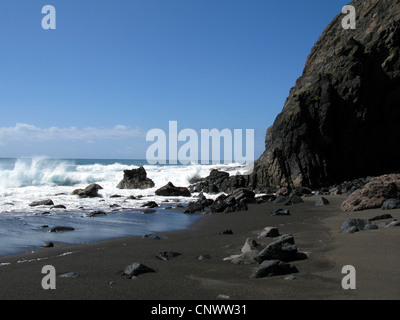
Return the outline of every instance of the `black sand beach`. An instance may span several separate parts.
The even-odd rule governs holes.
[[[400,276],[398,272],[400,244],[398,240],[399,227],[382,228],[349,234],[341,233],[340,227],[344,221],[350,218],[369,218],[382,214],[382,209],[374,209],[351,214],[342,212],[339,208],[345,196],[327,196],[330,205],[322,207],[314,207],[316,196],[304,198],[305,202],[290,206],[291,216],[271,216],[271,212],[278,204],[267,203],[249,206],[249,210],[230,214],[208,214],[190,230],[180,232],[161,234],[162,240],[133,237],[77,246],[57,246],[53,248],[44,248],[37,253],[4,257],[0,258],[0,299],[70,299],[79,300],[88,299],[149,300],[254,300],[309,299],[313,300],[384,299],[400,299]],[[307,254],[308,259],[291,262],[300,272],[287,276],[277,276],[258,279],[251,278],[258,264],[238,265],[222,259],[239,253],[247,238],[255,239],[264,246],[274,239],[257,240],[257,235],[267,226],[278,227],[280,234],[293,234],[298,250]],[[44,276],[41,272],[44,265],[53,265],[58,275],[72,271],[79,275],[75,278],[56,278],[56,290],[44,290],[41,284]],[[120,274],[123,269],[136,261],[151,268],[156,272],[143,274],[132,280]],[[353,265],[356,270],[356,290],[344,290],[341,284],[344,276],[341,272],[344,265]],[[157,253],[171,250],[182,254],[167,261],[156,258]],[[400,209],[390,211],[393,218],[400,218]],[[199,255],[209,255],[208,259],[198,260]],[[232,230],[233,234],[220,234],[226,230]]]

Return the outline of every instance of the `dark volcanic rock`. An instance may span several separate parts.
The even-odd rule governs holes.
[[[273,203],[279,204],[282,203],[287,203],[289,200],[289,196],[279,195],[279,197],[278,195],[274,201],[273,199]]]
[[[278,208],[273,210],[271,215],[274,216],[286,216],[290,215],[290,211],[287,209]]]
[[[285,275],[294,273],[298,273],[298,269],[296,267],[289,264],[281,261],[279,260],[268,260],[261,263],[256,271],[253,275],[252,277],[257,279],[258,278],[268,277],[280,275]]]
[[[133,263],[125,268],[121,274],[130,278],[136,277],[140,275],[141,274],[148,273],[152,273],[156,272],[152,269],[140,263]]]
[[[155,186],[154,182],[151,179],[147,178],[147,174],[144,168],[141,166],[140,168],[136,169],[128,170],[124,170],[124,175],[123,179],[117,186],[117,188],[122,189],[144,189],[151,188]]]
[[[279,237],[280,235],[279,231],[277,227],[266,227],[258,236],[258,238],[266,238],[264,237],[270,238]]]
[[[284,204],[287,205],[293,205],[295,204],[304,202],[304,200],[297,194],[291,194],[289,197],[288,201]]]
[[[211,206],[210,208],[213,213],[229,213],[243,211],[247,211],[248,207],[246,203],[246,199],[241,199],[240,201],[236,201],[235,197],[231,195],[227,196],[223,194],[217,198]]]
[[[104,216],[107,214],[103,211],[98,210],[94,211],[90,213],[90,217],[103,216]]]
[[[61,274],[57,275],[57,277],[62,278],[77,278],[81,275],[79,273],[75,272],[68,272]]]
[[[161,240],[161,237],[155,234],[146,234],[148,235],[144,235],[140,238],[143,239],[148,239],[157,240]]]
[[[276,196],[273,194],[265,194],[267,195],[263,195],[255,197],[255,203],[258,204],[264,203],[267,202],[271,202],[275,200],[276,200]]]
[[[255,193],[251,190],[250,189],[241,187],[241,188],[236,189],[228,196],[234,197],[237,202],[242,201],[242,200],[246,203],[250,203],[255,202]]]
[[[390,210],[400,208],[400,199],[389,199],[383,202],[381,209],[384,210]]]
[[[159,206],[156,202],[152,201],[149,201],[145,203],[140,207],[155,208]]]
[[[56,205],[54,206],[53,206],[49,209],[66,209],[66,206],[64,205]]]
[[[318,198],[314,204],[314,206],[322,206],[329,205],[329,201],[325,198],[323,197],[319,197],[321,198]]]
[[[272,243],[267,246],[254,257],[254,261],[255,260],[260,263],[266,260],[276,260],[274,259],[280,260],[286,262],[305,259],[308,257],[305,254],[298,252],[297,246],[295,244],[293,235],[286,234],[278,237],[276,241]]]
[[[99,185],[97,184],[92,184],[83,189],[77,189],[72,192],[72,195],[77,195],[81,197],[87,197],[91,198],[99,196],[98,195],[98,190],[104,189]]]
[[[158,259],[166,261],[171,259],[173,258],[181,255],[182,254],[177,252],[171,251],[167,251],[165,252],[159,252],[156,256]]]
[[[52,242],[46,242],[42,244],[41,247],[43,248],[47,248],[54,247],[54,243]]]
[[[191,195],[190,191],[185,187],[178,187],[174,186],[171,182],[168,182],[168,184],[162,187],[155,191],[156,195],[163,196],[175,196],[190,197]]]
[[[190,186],[189,189],[192,192],[203,192],[212,194],[216,194],[221,192],[230,193],[239,188],[243,188],[247,186],[249,181],[249,176],[239,175],[230,176],[228,172],[219,171],[216,169],[212,169],[208,177],[200,179],[198,179],[196,183]]]
[[[221,235],[232,235],[233,233],[234,232],[230,229],[228,229],[224,231],[219,233]]]
[[[400,144],[394,142],[395,137],[400,137],[400,127],[398,123],[400,116],[400,0],[357,0],[350,3],[355,7],[357,15],[357,26],[355,30],[344,30],[341,22],[345,15],[339,12],[332,22],[325,30],[309,54],[302,75],[291,90],[282,111],[277,117],[272,127],[268,129],[265,141],[265,153],[256,161],[250,184],[253,188],[257,186],[296,186],[300,185],[316,188],[360,177],[373,176],[400,171]]]
[[[50,199],[46,199],[48,200],[36,201],[31,203],[28,205],[32,207],[44,205],[45,206],[50,206],[54,205],[53,201]]]
[[[382,214],[384,215],[379,215],[372,218],[368,219],[370,222],[373,221],[382,220],[389,219],[393,219],[393,217],[389,214]]]
[[[153,209],[146,209],[140,212],[142,214],[150,214],[158,212],[157,211]]]
[[[341,227],[341,231],[344,233],[352,233],[357,232],[363,230],[369,230],[378,229],[378,226],[371,224],[369,220],[365,219],[349,219],[343,223]]]
[[[205,211],[206,208],[211,206],[215,202],[211,199],[206,199],[204,196],[199,199],[199,200],[191,202],[188,204],[184,212],[185,213],[190,213],[201,212]]]
[[[57,226],[53,228],[48,232],[52,233],[65,232],[70,231],[74,231],[75,229],[71,227],[63,226]]]

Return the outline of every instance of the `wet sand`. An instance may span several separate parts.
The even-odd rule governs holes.
[[[272,210],[283,205],[268,203],[249,206],[249,211],[229,214],[219,214],[205,215],[191,230],[161,234],[162,240],[145,239],[131,237],[77,246],[57,246],[53,248],[44,248],[35,253],[29,254],[0,257],[0,299],[68,299],[81,300],[85,299],[152,300],[215,300],[221,295],[233,300],[271,300],[310,299],[314,300],[333,299],[400,299],[400,274],[398,270],[400,259],[400,227],[364,231],[353,234],[341,234],[340,225],[349,218],[369,218],[384,213],[379,208],[352,214],[341,212],[339,208],[345,196],[326,196],[331,204],[322,208],[313,206],[317,196],[308,198],[304,198],[305,202],[289,207],[291,216],[271,216]],[[239,252],[247,238],[256,239],[258,234],[267,226],[278,226],[280,234],[293,234],[298,250],[309,255],[307,260],[290,262],[300,271],[294,277],[280,276],[258,279],[250,278],[258,265],[237,265],[222,259]],[[57,274],[75,272],[80,275],[75,278],[56,278],[56,290],[44,290],[41,285],[44,275],[40,272],[45,264],[54,266]],[[121,275],[123,268],[135,262],[141,263],[157,271],[140,275],[133,281]],[[356,290],[343,290],[341,283],[344,276],[341,272],[344,265],[353,265],[356,270]],[[182,254],[168,261],[159,260],[154,255],[164,251],[174,251]],[[400,220],[400,210],[385,211]],[[206,253],[212,258],[201,260],[196,258]],[[232,235],[219,234],[228,229],[233,231]],[[272,239],[256,240],[265,245]]]

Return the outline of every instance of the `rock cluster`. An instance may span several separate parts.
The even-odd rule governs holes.
[[[248,210],[247,204],[255,202],[255,193],[247,188],[239,188],[227,195],[222,194],[215,199],[215,201],[211,199],[207,199],[203,194],[197,201],[190,202],[184,212],[187,213],[192,213],[204,211],[208,208],[212,213],[229,213]]]
[[[236,189],[246,187],[248,184],[248,176],[240,175],[234,175],[232,176],[227,172],[220,171],[216,169],[212,169],[208,177],[199,179],[195,179],[197,180],[188,188],[192,192],[202,192],[212,194],[217,194],[222,192],[226,193],[230,193]]]
[[[378,229],[378,226],[377,226],[366,219],[349,219],[343,223],[341,227],[341,231],[344,233],[354,233],[363,230],[371,230]]]
[[[258,267],[252,275],[253,278],[259,278],[297,273],[298,269],[287,262],[289,262],[307,259],[307,255],[298,251],[293,235],[289,234],[281,235],[276,227],[267,227],[259,234],[258,239],[267,238],[274,238],[274,241],[265,246],[260,252],[257,248],[261,245],[255,240],[248,238],[241,250],[241,254],[234,255],[224,258],[224,261],[229,261],[236,264],[252,264],[259,263]]]
[[[400,226],[400,221],[393,219],[392,215],[388,214],[382,214],[369,219],[364,219],[356,218],[347,220],[342,224],[341,229],[342,232],[351,234],[357,232],[365,230],[375,230],[381,227],[387,228],[390,227],[396,227]],[[372,222],[378,221],[382,220],[387,220],[382,222],[377,225]]]

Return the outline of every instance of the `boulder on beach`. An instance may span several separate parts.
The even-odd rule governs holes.
[[[161,237],[155,234],[148,234],[144,235],[140,238],[143,239],[159,240],[161,240]]]
[[[132,263],[132,264],[128,266],[122,271],[122,275],[126,276],[131,279],[145,273],[154,273],[155,271],[151,268],[147,267],[147,266],[140,263]]]
[[[223,259],[223,261],[229,261],[235,264],[253,264],[257,262],[253,259],[258,253],[257,247],[260,245],[254,240],[250,238],[248,238],[242,248],[240,254],[235,254],[230,256]]]
[[[385,201],[384,202],[381,207],[382,210],[391,210],[395,209],[400,208],[400,199],[389,199]]]
[[[181,255],[182,254],[177,252],[171,251],[163,251],[165,252],[160,252],[156,255],[156,259],[157,258],[161,260],[165,261],[169,260],[173,258]]]
[[[36,201],[35,201],[29,204],[29,206],[33,207],[38,206],[50,206],[54,205],[53,201],[50,199],[46,199],[48,200]]]
[[[329,205],[329,201],[325,198],[323,197],[318,198],[315,202],[314,205],[315,206],[324,206]]]
[[[169,183],[155,191],[155,194],[159,196],[175,196],[190,197],[191,195],[190,191],[185,187],[178,187],[174,186],[172,182],[167,182]]]
[[[91,198],[98,197],[98,190],[104,189],[99,185],[94,183],[89,185],[84,189],[76,189],[70,194],[74,195],[78,195],[80,197],[84,198],[86,197]]]
[[[62,278],[77,278],[81,275],[79,273],[71,271],[72,272],[68,272],[57,275],[57,277]]]
[[[341,208],[344,211],[351,212],[358,211],[375,208],[379,208],[383,205],[386,200],[394,198],[400,198],[400,174],[391,174],[377,177],[371,179],[370,182],[366,184],[364,188],[357,190],[353,193],[342,203]]]
[[[241,187],[234,190],[229,194],[230,197],[234,197],[237,202],[238,200],[238,202],[243,200],[246,203],[250,203],[254,202],[255,197],[255,193],[251,190],[250,189]]]
[[[245,243],[241,249],[241,252],[244,253],[255,250],[261,245],[254,240],[255,239],[248,238]]]
[[[388,214],[382,214],[384,215],[379,215],[369,219],[367,220],[371,222],[372,221],[382,220],[393,219],[392,215]]]
[[[370,220],[364,219],[348,219],[343,223],[341,227],[341,231],[344,233],[353,233],[364,230],[369,230],[378,229],[378,226],[375,225],[370,222]]]
[[[273,260],[277,259],[286,262],[307,259],[307,256],[303,253],[298,252],[297,246],[296,246],[293,235],[288,234],[280,236],[277,240],[267,246],[257,254],[254,258],[259,264],[266,260]]]
[[[211,206],[214,202],[212,199],[208,199],[204,196],[203,196],[196,201],[193,201],[188,204],[184,212],[185,213],[190,213],[201,212],[205,211],[206,208]]]
[[[245,201],[241,200],[242,201],[238,201],[233,197],[227,196],[223,194],[221,195],[215,199],[214,203],[212,204],[210,208],[213,214],[214,213],[229,213],[243,211],[247,211],[248,209],[247,205],[246,205]]]
[[[298,193],[294,193],[290,195],[286,203],[284,204],[287,205],[293,205],[298,203],[302,203],[305,201],[302,199],[302,195],[296,194]]]
[[[276,200],[276,196],[273,194],[266,194],[264,195],[260,195],[255,197],[255,199],[254,199],[256,204],[261,204],[267,202],[274,202],[272,201]]]
[[[273,216],[286,216],[290,215],[290,211],[288,209],[276,208],[278,209],[274,209],[271,214]]]
[[[389,223],[385,226],[385,228],[394,227],[399,227],[400,225],[400,221],[394,220],[396,221],[393,221]]]
[[[147,173],[143,166],[142,166],[137,169],[128,170],[124,170],[124,176],[123,178],[117,186],[117,188],[122,189],[145,189],[152,188],[156,185],[155,184],[151,179],[147,177]]]
[[[240,187],[234,190],[228,195],[223,194],[217,197],[214,202],[210,207],[211,211],[214,213],[230,213],[242,211],[247,211],[248,209],[247,204],[256,202],[255,197],[255,193],[249,189]]]
[[[272,238],[279,237],[280,235],[279,231],[277,227],[266,227],[258,236],[259,239],[264,238]]]
[[[298,273],[298,269],[296,267],[289,264],[281,261],[279,260],[266,260],[268,261],[263,261],[259,266],[255,273],[251,276],[256,279],[259,278],[269,277],[281,275],[285,275],[294,273]]]

